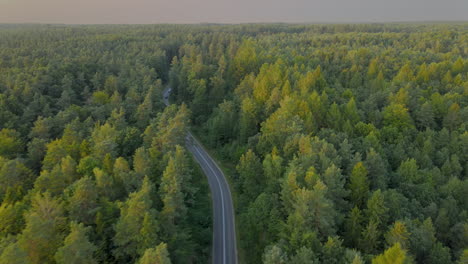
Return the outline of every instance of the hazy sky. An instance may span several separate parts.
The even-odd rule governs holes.
[[[468,20],[468,0],[0,0],[0,23],[66,23],[75,24],[118,23],[126,24],[131,23],[189,23],[210,22],[233,23],[256,22],[363,22],[408,21]]]

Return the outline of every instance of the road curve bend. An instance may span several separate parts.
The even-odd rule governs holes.
[[[198,140],[197,141],[189,131],[186,137],[186,148],[191,152],[195,159],[199,164],[207,178],[211,192],[213,209],[213,235],[212,262],[215,264],[237,264],[237,250],[236,243],[235,220],[232,198],[228,182],[222,171],[211,156],[207,152]],[[169,99],[171,88],[167,87],[163,93],[163,101],[167,107],[169,104]]]

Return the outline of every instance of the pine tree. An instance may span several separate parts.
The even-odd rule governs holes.
[[[13,243],[13,242],[6,246],[7,247],[3,249],[3,252],[0,251],[0,264],[31,264],[35,262],[31,262],[26,251],[22,248],[20,247],[18,243]]]
[[[96,247],[88,240],[87,235],[90,229],[89,227],[86,228],[83,224],[79,224],[75,222],[71,222],[71,230],[69,235],[65,238],[64,245],[58,249],[55,255],[55,259],[58,264],[93,264],[98,262],[93,258],[93,254],[96,249]]]
[[[29,212],[25,215],[26,222],[26,226],[22,233],[18,238],[18,245],[27,253],[29,261],[35,264],[52,262],[55,252],[60,246],[63,240],[63,234],[60,232],[64,229],[65,221],[61,203],[57,199],[53,199],[50,194],[46,193],[44,195],[38,194],[32,199],[32,207]]]
[[[168,225],[166,229],[173,229],[173,225],[184,218],[186,214],[186,206],[184,200],[184,195],[181,190],[181,185],[179,175],[178,177],[175,161],[172,157],[169,161],[165,171],[164,171],[162,179],[161,178],[160,192],[163,203],[163,208],[161,212],[162,217]]]
[[[150,239],[158,236],[155,234],[151,234],[148,232],[158,232],[154,221],[150,219],[144,219],[150,217],[155,219],[156,213],[153,207],[152,195],[153,189],[153,185],[146,176],[140,190],[137,192],[131,193],[127,201],[121,205],[121,211],[119,219],[114,227],[115,231],[114,243],[117,247],[114,251],[114,255],[119,259],[128,261],[137,259],[139,255],[143,252],[145,247],[152,246],[149,242],[154,242],[154,240]],[[155,228],[149,228],[150,225]]]
[[[369,185],[367,177],[367,170],[362,162],[358,162],[354,167],[351,174],[350,178],[350,182],[348,186],[350,190],[350,194],[352,203],[360,208],[362,208],[367,199],[369,191]]]
[[[281,248],[276,245],[271,246],[266,248],[262,258],[263,258],[263,264],[283,264],[287,263],[287,256],[283,251]]]
[[[304,247],[303,247],[298,250],[297,250],[296,254],[292,257],[288,263],[291,264],[316,264],[320,263],[317,256],[316,255],[311,249]]]
[[[406,252],[404,249],[402,249],[399,243],[395,243],[392,247],[388,249],[382,254],[372,259],[372,264],[407,264],[411,263],[411,261]]]
[[[362,231],[363,217],[361,213],[361,212],[357,206],[355,206],[350,212],[348,217],[346,218],[345,223],[345,234],[344,236],[346,245],[348,245],[348,247],[357,248]]]
[[[98,199],[98,191],[95,183],[88,175],[75,182],[71,187],[71,196],[67,199],[68,203],[68,207],[69,217],[74,220],[85,224],[89,225],[94,223],[95,216],[98,205],[97,201]]]
[[[407,229],[404,223],[400,221],[396,221],[392,227],[390,229],[385,236],[387,244],[391,246],[392,246],[397,243],[399,243],[400,244],[402,248],[407,248],[408,244],[408,241],[410,234]]]
[[[171,259],[170,261],[169,253],[167,249],[167,245],[164,243],[160,243],[157,247],[153,248],[148,248],[140,259],[139,258],[138,264],[171,264]]]
[[[262,189],[258,189],[265,184],[263,177],[262,168],[259,158],[256,155],[250,148],[245,154],[241,156],[239,163],[236,168],[239,175],[242,186],[243,193],[247,200],[255,199]]]

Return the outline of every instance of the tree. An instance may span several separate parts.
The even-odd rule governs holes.
[[[367,199],[369,191],[369,185],[367,177],[367,170],[362,162],[358,162],[354,167],[351,174],[349,183],[348,187],[350,190],[350,195],[352,203],[358,207],[362,208],[364,204]]]
[[[304,247],[303,247],[298,250],[297,250],[296,254],[292,257],[288,263],[293,264],[309,264],[320,263],[317,256],[316,255],[311,249]]]
[[[379,238],[381,234],[378,228],[378,223],[374,222],[376,221],[370,220],[361,235],[361,239],[359,243],[361,250],[367,253],[371,253],[371,254],[375,253],[376,249],[378,248]]]
[[[411,235],[408,231],[404,223],[400,221],[396,221],[392,227],[390,229],[385,236],[388,245],[391,246],[396,245],[394,244],[399,243],[402,248],[407,248],[409,236]]]
[[[32,185],[34,179],[31,171],[19,160],[5,160],[0,157],[0,197],[6,194],[9,188],[13,189],[17,189],[19,186],[25,190],[29,189]]]
[[[372,259],[372,264],[407,264],[412,263],[410,259],[407,255],[405,250],[401,248],[400,244],[396,243],[382,254]]]
[[[153,248],[148,248],[145,252],[143,256],[139,259],[138,264],[171,264],[171,261],[169,257],[169,253],[167,249],[167,245],[164,243],[160,243],[157,247]]]
[[[265,246],[276,239],[282,227],[281,216],[279,211],[277,198],[273,195],[265,193],[261,193],[253,202],[249,204],[247,211],[240,216],[240,222],[244,228],[240,230],[240,234],[243,238],[241,246],[246,249],[246,257],[253,261],[261,261],[260,257],[257,253],[264,250]]]
[[[141,175],[138,175],[141,177],[136,177],[136,176],[130,169],[130,167],[126,159],[122,157],[118,157],[115,161],[113,168],[113,173],[116,180],[122,187],[126,192],[127,193],[131,193],[137,190],[141,187],[142,181]]]
[[[235,69],[236,76],[240,81],[246,75],[250,73],[255,73],[258,69],[260,65],[260,60],[257,54],[255,43],[251,40],[244,40],[238,50],[233,61]]]
[[[20,134],[16,131],[12,129],[3,128],[0,132],[0,156],[2,156],[6,158],[13,158],[15,157],[17,153],[21,152],[22,148],[23,148],[23,144],[20,138]]]
[[[267,154],[264,159],[262,164],[263,166],[263,174],[265,179],[265,183],[267,184],[266,190],[275,193],[279,192],[279,185],[281,177],[283,174],[283,158],[279,157],[278,151],[274,148],[271,153]]]
[[[24,213],[26,210],[26,205],[22,202],[11,203],[8,201],[4,201],[0,206],[0,237],[5,237],[9,234],[14,235],[19,234],[24,227]]]
[[[137,175],[133,175],[138,179],[135,179],[138,185],[140,185],[145,176],[151,177],[151,164],[150,157],[148,151],[143,147],[139,147],[135,152],[133,159],[133,167],[136,174]]]
[[[400,130],[401,131],[403,131],[407,129],[413,128],[413,121],[410,115],[409,114],[408,110],[404,105],[396,103],[392,103],[383,110],[383,119],[385,125],[388,126],[394,127]]]
[[[342,245],[342,241],[337,237],[328,237],[326,242],[324,243],[322,251],[322,257],[321,259],[323,263],[328,263],[333,264],[344,263],[345,261],[345,249]]]
[[[356,205],[350,212],[348,217],[346,218],[345,223],[345,234],[344,236],[346,245],[350,247],[356,248],[358,245],[359,241],[362,231],[363,217],[360,210]]]
[[[444,127],[445,127],[452,131],[453,130],[455,130],[462,122],[462,118],[460,115],[460,106],[456,103],[454,103],[449,107],[448,112],[443,121]]]
[[[349,193],[344,187],[345,183],[345,179],[342,174],[340,169],[334,164],[332,164],[324,171],[322,178],[324,183],[327,187],[327,198],[332,201],[334,206],[340,213],[337,217],[337,223],[341,223],[342,220],[341,213],[344,213],[348,208],[348,204],[345,199]]]
[[[94,223],[96,212],[98,205],[98,191],[95,182],[88,176],[87,176],[80,179],[74,183],[71,187],[69,198],[67,199],[68,203],[68,207],[69,217],[75,221],[89,225]]]
[[[47,193],[43,194],[36,194],[32,201],[32,207],[29,212],[25,215],[26,223],[26,227],[18,238],[18,245],[27,253],[29,261],[32,263],[48,263],[52,262],[56,251],[59,248],[63,241],[63,235],[61,231],[64,230],[65,220],[61,203],[58,199],[52,198],[50,194]]]
[[[146,176],[140,189],[138,192],[131,193],[129,197],[125,203],[121,204],[120,211],[120,217],[114,227],[115,232],[114,243],[117,248],[113,251],[116,258],[126,261],[135,260],[142,254],[146,248],[151,247],[156,245],[148,245],[148,241],[147,237],[155,237],[157,230],[156,222],[153,221],[147,217],[156,218],[156,213],[153,207],[152,194],[154,186]],[[154,225],[149,229],[149,224]],[[153,232],[152,236],[147,232]],[[152,239],[151,241],[156,241]]]
[[[405,63],[407,64],[403,65],[397,75],[395,76],[394,81],[395,82],[399,83],[400,82],[407,82],[412,81],[414,77],[413,72],[412,68],[411,70],[411,66],[409,63]]]
[[[364,165],[368,171],[368,176],[370,185],[370,189],[373,190],[379,189],[384,190],[387,188],[387,172],[386,165],[380,154],[376,152],[372,147],[366,154],[366,160],[364,161]]]
[[[169,161],[161,179],[160,192],[163,203],[163,207],[161,213],[162,217],[167,225],[168,224],[167,228],[169,233],[173,232],[173,225],[185,217],[186,213],[186,206],[184,200],[184,195],[182,192],[180,179],[177,173],[177,169],[176,166],[175,161],[172,157]]]
[[[266,121],[262,123],[259,147],[264,150],[269,150],[275,147],[281,150],[288,138],[292,138],[296,135],[301,134],[304,130],[304,122],[297,113],[297,102],[289,97],[282,100],[281,105]]]
[[[71,222],[70,227],[71,230],[69,235],[65,238],[64,245],[58,249],[55,255],[55,259],[58,264],[93,264],[98,262],[93,258],[93,254],[96,248],[88,239],[86,234],[89,232],[90,228],[83,225],[75,222]]]
[[[43,192],[47,191],[54,195],[60,195],[66,187],[76,180],[77,176],[76,169],[76,163],[69,155],[60,161],[60,163],[56,164],[51,171],[43,170],[40,175],[36,180],[34,186],[36,190]]]
[[[335,221],[336,213],[331,202],[326,197],[327,188],[319,179],[311,191],[304,188],[300,189],[295,193],[294,212],[288,218],[288,226],[294,229],[297,228],[309,228],[321,236],[326,237],[335,233]],[[299,227],[303,225],[306,227]]]
[[[385,225],[386,223],[388,209],[385,205],[384,197],[380,189],[374,192],[373,192],[371,196],[367,202],[367,207],[365,211],[365,212],[367,216],[366,218],[370,221],[374,221],[376,224],[381,225]]]
[[[116,193],[117,189],[115,188],[116,186],[114,178],[111,174],[107,173],[101,169],[99,168],[94,168],[93,170],[94,176],[98,190],[99,193],[105,195],[108,199],[112,200],[116,198]]]
[[[107,123],[103,125],[97,125],[94,129],[92,133],[92,150],[93,156],[97,158],[98,160],[103,161],[106,154],[110,154],[112,157],[116,157],[118,132],[108,123]]]
[[[153,115],[153,105],[152,96],[152,92],[151,89],[145,97],[143,102],[139,105],[135,114],[136,125],[141,128],[146,128],[151,119]]]
[[[176,106],[170,106],[165,109],[163,113],[158,115],[156,122],[157,122],[157,134],[152,143],[154,148],[155,147],[164,153],[174,150],[177,145],[181,146],[184,145],[185,141],[186,134],[190,124],[189,117],[190,119],[190,113],[186,105],[182,104],[178,109]]]
[[[246,142],[248,138],[254,135],[258,132],[259,116],[258,118],[259,112],[258,107],[252,98],[249,97],[242,100],[240,107],[239,130],[239,138],[241,142]]]
[[[34,263],[29,260],[29,259],[26,251],[17,244],[19,243],[11,242],[0,254],[0,264],[29,264]]]
[[[287,263],[287,256],[283,251],[281,248],[276,245],[273,245],[266,248],[262,258],[263,258],[263,264],[283,264]]]
[[[265,185],[265,182],[262,171],[262,166],[259,159],[253,151],[250,148],[246,153],[241,156],[239,163],[236,168],[237,172],[238,172],[240,181],[242,185],[242,192],[244,193],[244,197],[248,200],[254,199],[261,191],[260,187]]]

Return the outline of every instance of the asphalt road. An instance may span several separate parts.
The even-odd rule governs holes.
[[[237,264],[237,250],[236,243],[235,220],[232,198],[228,183],[222,171],[215,162],[205,150],[201,144],[188,131],[186,138],[186,147],[192,154],[201,167],[207,177],[211,192],[213,212],[213,238],[212,259],[214,264]],[[169,105],[169,96],[172,89],[166,88],[163,93],[163,100],[166,105]]]

